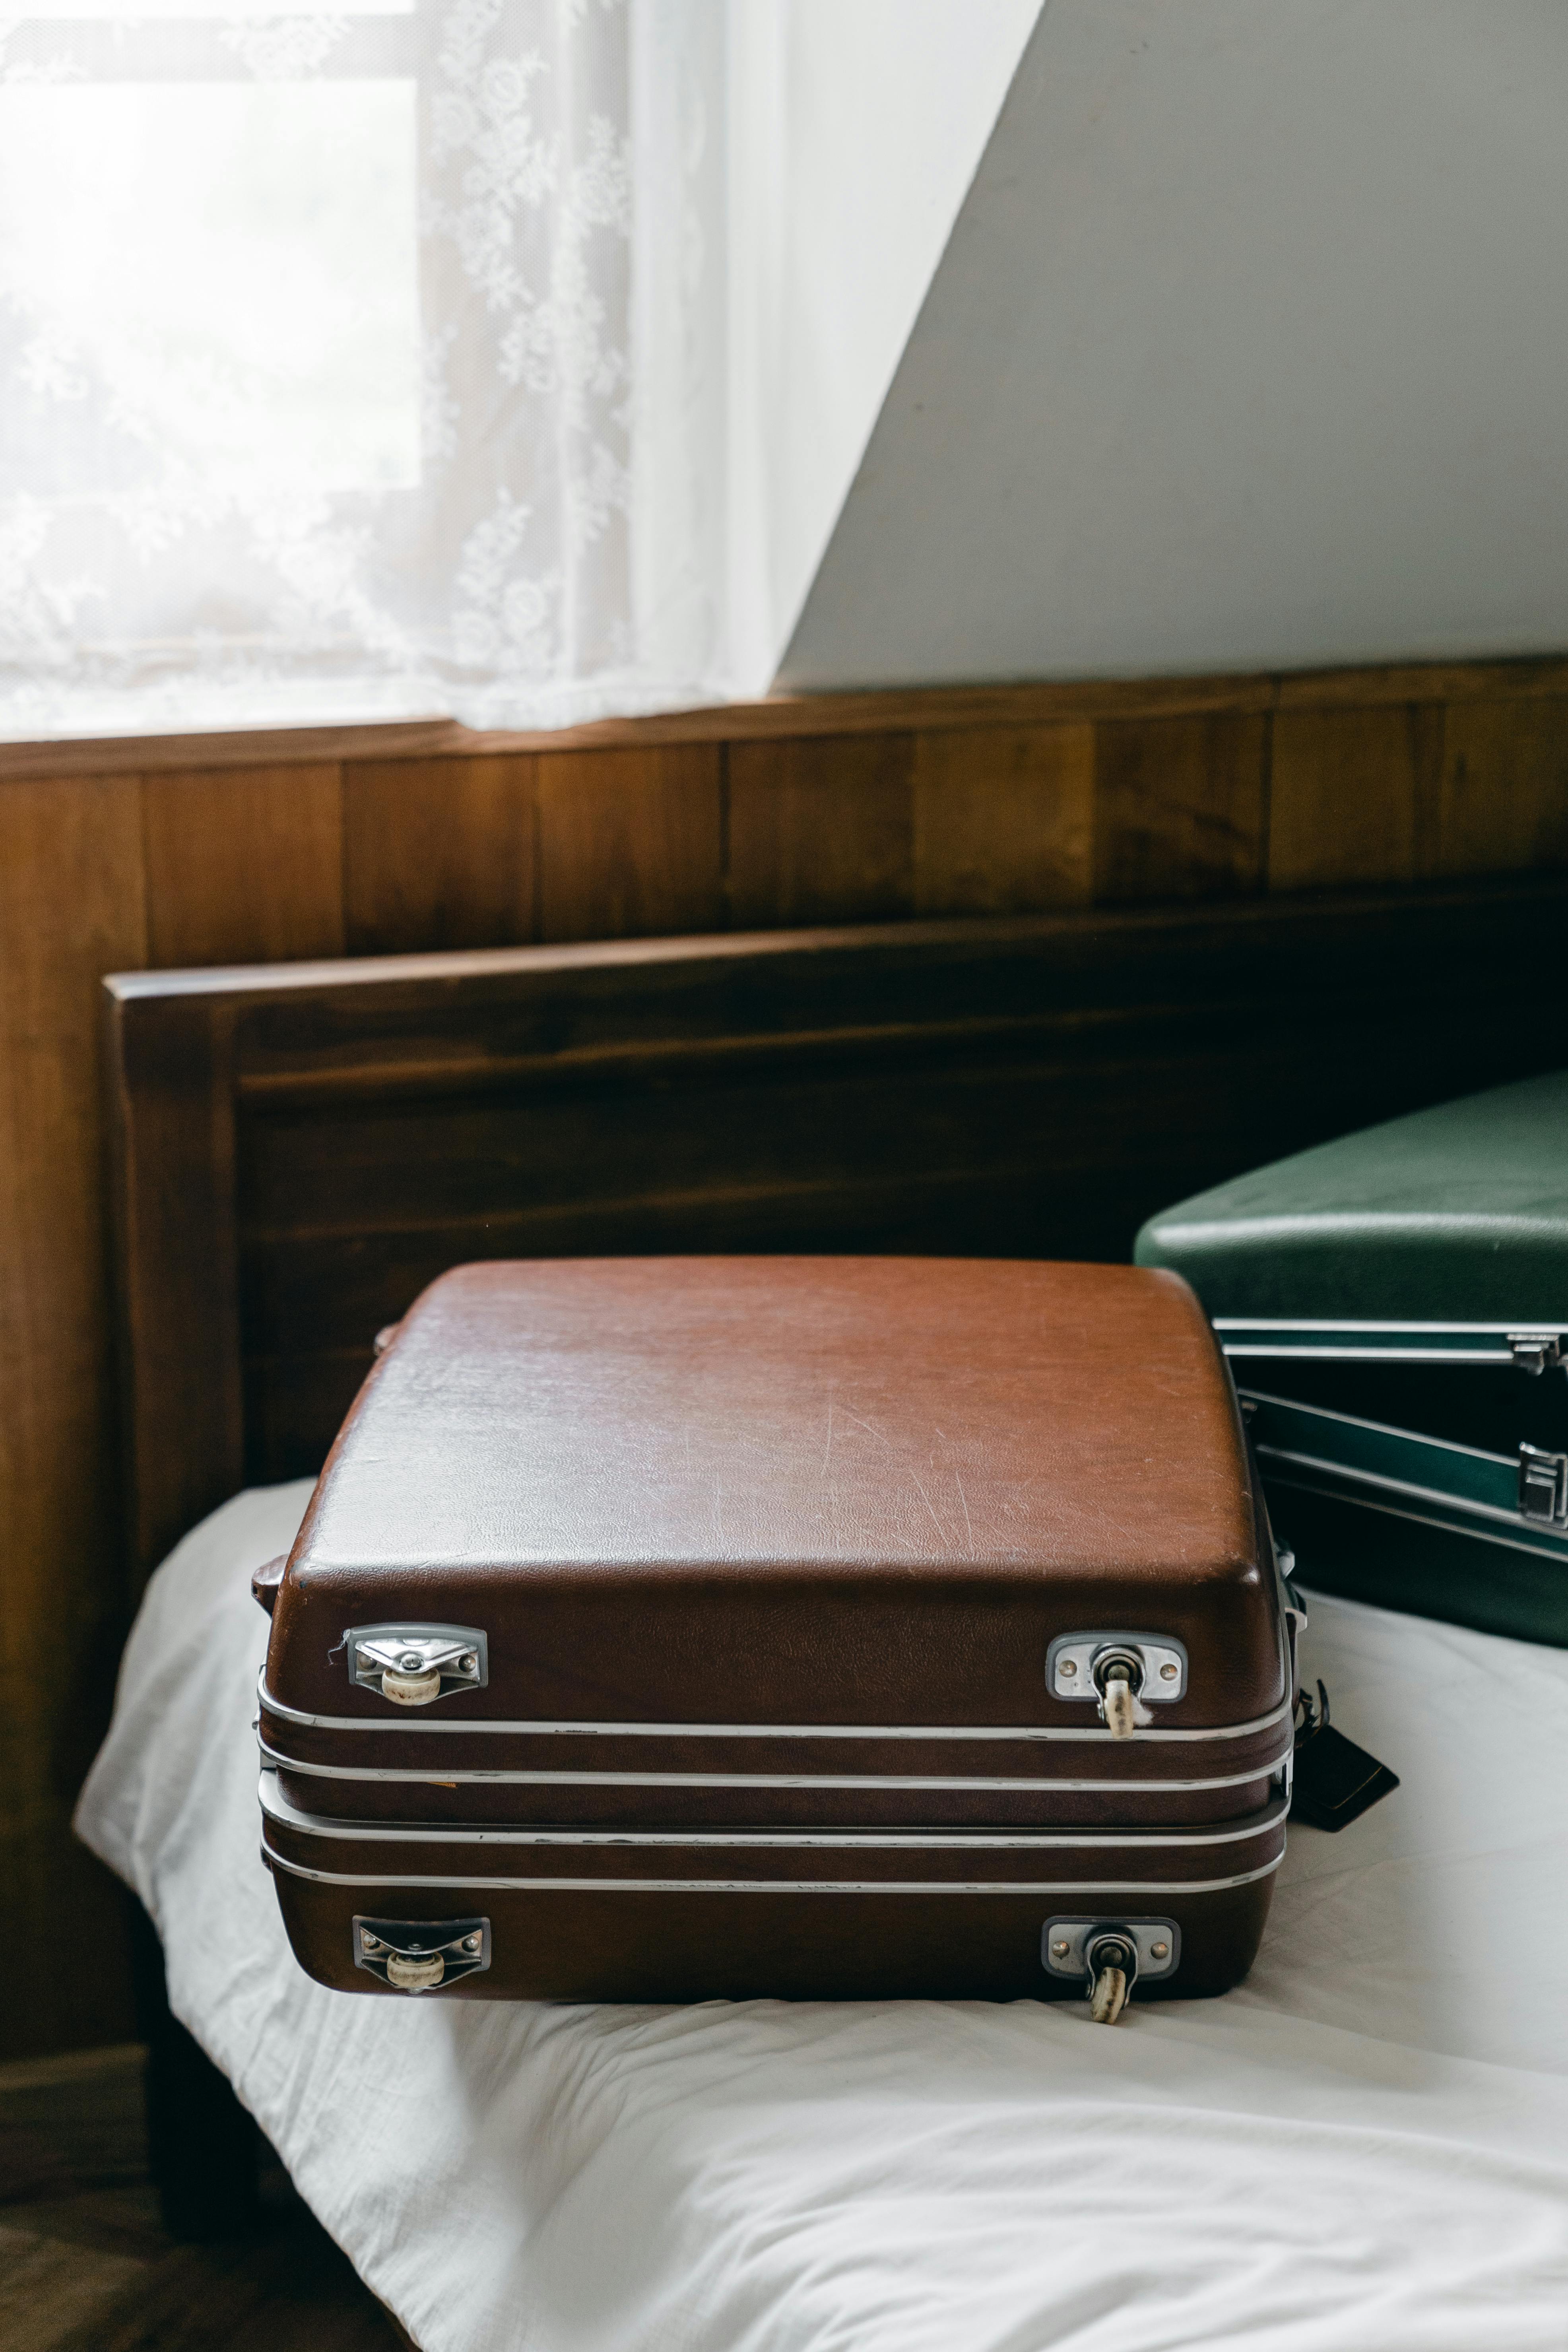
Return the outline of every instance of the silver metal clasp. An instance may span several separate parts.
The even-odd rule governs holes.
[[[353,1964],[400,1992],[419,1993],[451,1985],[468,1975],[489,1969],[491,1963],[490,1922],[485,1917],[426,1922],[374,1918],[356,1915],[352,1922]]]
[[[1053,1976],[1077,1979],[1083,1985],[1094,2021],[1110,2023],[1120,2015],[1137,1980],[1150,1981],[1169,1976],[1179,1964],[1181,1941],[1179,1926],[1169,1918],[1112,1916],[1058,1916],[1047,1920],[1041,1933],[1042,1966]]]
[[[483,1687],[488,1682],[488,1643],[484,1632],[471,1627],[437,1623],[400,1622],[348,1629],[344,1635],[352,1680],[359,1686],[374,1689],[397,1706],[425,1706],[456,1689]]]
[[[1149,1704],[1173,1703],[1186,1693],[1189,1661],[1184,1645],[1174,1637],[1107,1629],[1058,1635],[1048,1646],[1046,1667],[1047,1688],[1054,1698],[1096,1702],[1102,1719],[1107,1719],[1106,1689],[1111,1676],[1125,1680],[1130,1688],[1134,1720],[1148,1720],[1143,1711]]]
[[[1568,1524],[1568,1454],[1547,1452],[1522,1442],[1520,1446],[1518,1505],[1521,1515],[1528,1520],[1558,1525]]]
[[[1559,1365],[1563,1360],[1563,1335],[1556,1332],[1510,1332],[1507,1336],[1507,1344],[1514,1367],[1532,1375],[1538,1375]]]

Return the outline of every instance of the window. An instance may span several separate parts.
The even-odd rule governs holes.
[[[71,0],[10,21],[0,54],[0,723],[10,736],[456,713],[481,724],[540,724],[699,698],[709,689],[714,599],[703,593],[701,388],[721,373],[689,216],[713,161],[690,136],[702,59],[677,40],[633,40],[627,9],[598,0],[373,0],[356,8],[249,15],[199,0],[129,7]],[[638,482],[657,484],[659,560],[637,559]],[[634,54],[649,85],[632,92]]]

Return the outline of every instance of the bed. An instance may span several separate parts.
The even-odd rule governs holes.
[[[254,2113],[320,2217],[425,2352],[785,2352],[830,2347],[981,2352],[1218,2346],[1264,2352],[1562,2346],[1568,2285],[1568,1655],[1333,1601],[1314,1601],[1305,1664],[1331,1685],[1337,1720],[1401,1773],[1401,1790],[1338,1838],[1294,1829],[1262,1958],[1226,2001],[1142,2006],[1108,2034],[1069,2006],[711,2004],[688,2011],[370,2004],[320,1990],[294,1968],[257,1852],[253,1689],[268,1627],[247,1592],[250,1569],[286,1546],[377,1329],[441,1266],[482,1255],[700,1247],[888,1247],[1120,1255],[1142,1214],[1223,1173],[1378,1115],[1539,1065],[1521,1012],[1534,937],[1504,891],[1457,909],[1440,896],[688,941],[121,978],[106,990],[133,1580],[175,1546],[147,1588],[123,1664],[114,1724],[80,1802],[80,1833],[139,1895],[163,1937],[172,2005]]]

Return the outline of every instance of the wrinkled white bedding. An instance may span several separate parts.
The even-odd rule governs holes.
[[[1137,2008],[1114,2030],[1091,2027],[1081,2006],[713,2004],[684,2011],[374,2002],[318,1989],[293,1964],[258,1849],[253,1690],[268,1625],[247,1592],[251,1567],[288,1546],[310,1491],[308,1483],[239,1496],[186,1538],[153,1581],[125,1657],[114,1724],[80,1801],[80,1834],[139,1891],[164,1937],[174,2008],[235,2082],[321,2220],[427,2352],[1499,2352],[1568,2346],[1568,1654],[1316,1600],[1303,1666],[1329,1681],[1336,1720],[1400,1772],[1402,1790],[1338,1837],[1294,1828],[1262,1957],[1247,1985],[1222,2001]]]

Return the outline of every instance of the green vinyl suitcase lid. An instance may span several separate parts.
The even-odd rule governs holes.
[[[1136,1239],[1135,1262],[1182,1273],[1215,1318],[1277,1318],[1491,1326],[1568,1330],[1568,1070],[1481,1093],[1376,1126],[1235,1178],[1151,1217]]]

